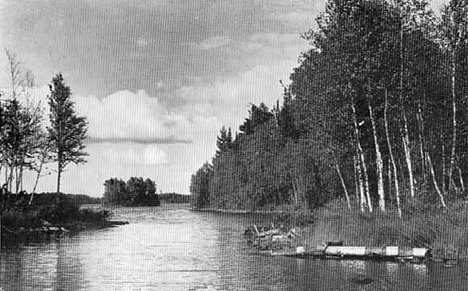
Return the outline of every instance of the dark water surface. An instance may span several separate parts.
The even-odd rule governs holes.
[[[299,259],[259,255],[245,243],[241,233],[246,225],[269,219],[261,216],[191,212],[180,207],[144,208],[116,209],[113,219],[128,220],[131,224],[109,229],[83,232],[74,236],[44,243],[3,250],[0,259],[0,290],[191,290],[468,290],[468,264],[464,263],[454,267],[446,267],[436,264],[421,265],[375,262]]]

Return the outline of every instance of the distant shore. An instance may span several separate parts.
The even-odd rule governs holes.
[[[190,208],[191,211],[202,212],[209,212],[222,213],[243,214],[285,214],[290,213],[290,211],[280,210],[244,210],[226,209],[206,208],[199,208],[201,209],[195,208]]]

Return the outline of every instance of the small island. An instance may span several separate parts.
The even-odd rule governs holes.
[[[144,179],[141,177],[131,177],[127,182],[117,178],[111,178],[105,181],[104,186],[105,188],[103,198],[103,205],[116,205],[129,207],[142,206],[160,206],[160,201],[158,196],[156,193],[156,186],[155,182],[148,178]]]

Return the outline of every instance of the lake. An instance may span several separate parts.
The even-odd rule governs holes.
[[[0,258],[0,290],[194,290],[426,290],[468,290],[468,263],[462,263],[453,267],[445,267],[439,264],[403,264],[384,262],[300,259],[260,255],[245,242],[242,232],[247,225],[269,221],[268,217],[259,215],[207,213],[189,211],[187,206],[166,206],[151,208],[119,208],[114,210],[113,220],[127,220],[131,224],[102,230],[85,231],[73,236],[36,244],[3,249]],[[356,282],[355,277],[371,278],[372,282],[364,286]]]

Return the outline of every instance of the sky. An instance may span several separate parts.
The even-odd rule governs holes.
[[[50,0],[0,0],[0,47],[14,51],[24,67],[31,69],[35,77],[35,87],[30,98],[45,106],[48,92],[47,85],[58,72],[62,73],[67,85],[71,88],[77,114],[87,117],[89,124],[86,150],[89,154],[86,164],[68,167],[62,178],[62,192],[101,196],[104,190],[103,183],[112,176],[126,180],[133,176],[153,179],[161,191],[188,194],[191,175],[214,155],[217,135],[223,125],[237,131],[247,114],[250,104],[263,102],[270,107],[283,97],[279,80],[287,82],[292,69],[297,66],[300,53],[309,49],[309,44],[300,38],[300,34],[314,28],[317,15],[324,10],[326,0]],[[56,173],[52,172],[39,181],[38,191],[56,191]],[[5,53],[0,53],[0,87],[9,92]],[[32,190],[32,175],[26,175],[25,190]],[[431,3],[436,10],[444,0]]]

